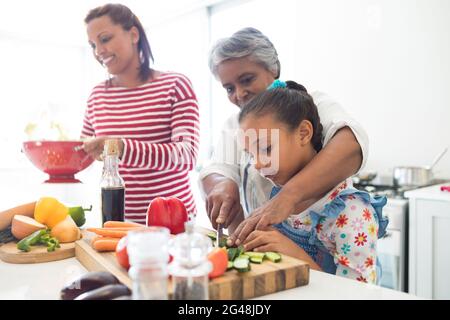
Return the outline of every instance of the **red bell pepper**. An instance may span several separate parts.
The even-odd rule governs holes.
[[[170,230],[171,234],[177,234],[181,233],[185,231],[185,224],[188,220],[188,214],[183,202],[177,198],[169,197],[170,198],[158,197],[151,201],[147,211],[147,219],[146,226],[159,226],[166,227]]]

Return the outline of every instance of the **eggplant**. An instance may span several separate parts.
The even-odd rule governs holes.
[[[112,274],[108,272],[91,272],[83,275],[73,281],[62,288],[60,292],[60,296],[62,300],[72,300],[80,295],[85,293],[102,287],[107,285],[120,284],[119,280]]]
[[[120,296],[113,299],[111,300],[132,300],[132,296],[130,295],[123,295],[125,296]]]
[[[73,300],[111,300],[119,297],[131,295],[131,290],[126,286],[122,284],[110,284],[112,285],[107,285],[94,290],[88,291],[78,296]]]

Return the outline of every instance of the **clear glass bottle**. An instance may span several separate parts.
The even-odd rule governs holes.
[[[130,264],[129,275],[132,280],[133,284],[132,296],[133,300],[168,300],[168,276],[167,267],[169,259],[168,244],[170,237],[170,232],[168,228],[162,227],[149,227],[144,229],[128,233],[128,241],[127,250],[129,257]]]
[[[200,233],[194,232],[194,226],[192,222],[186,222],[186,232],[171,239],[169,243],[169,253],[173,256],[173,260],[169,265],[169,273],[172,277],[173,300],[209,300],[209,295],[208,284],[209,280],[208,275],[212,268],[211,264],[207,258],[207,254],[212,250],[211,240],[206,236]]]
[[[124,180],[122,178],[119,173],[119,149],[118,140],[114,139],[105,141],[103,156],[104,160],[104,164],[101,185],[101,198],[102,218],[102,222],[111,221],[124,221],[125,186]]]

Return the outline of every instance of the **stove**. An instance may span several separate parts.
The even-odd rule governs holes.
[[[353,180],[353,184],[355,188],[366,191],[373,195],[383,195],[390,199],[405,199],[404,194],[405,192],[419,188],[414,186],[398,186],[394,185],[393,181],[393,177],[387,176],[382,176],[376,178],[369,182],[361,181],[355,177]],[[439,182],[434,182],[429,185],[435,184]]]
[[[380,286],[400,291],[407,292],[408,270],[408,201],[404,196],[404,192],[413,189],[410,187],[400,187],[394,186],[392,177],[378,177],[369,182],[361,182],[354,179],[354,187],[358,189],[366,191],[373,196],[380,195],[387,197],[387,203],[383,210],[383,216],[389,217],[389,222],[385,236],[377,241],[377,246],[378,258],[382,267],[382,275],[380,281]]]
[[[404,192],[420,188],[418,187],[402,187],[394,185],[392,176],[378,176],[369,182],[364,181],[360,181],[357,177],[353,179],[353,184],[355,188],[366,191],[372,195],[383,195],[387,197],[387,203],[383,210],[383,215],[389,217],[389,223],[387,229],[386,235],[377,241],[377,249],[378,255],[382,268],[382,276],[380,282],[381,286],[400,291],[408,292],[408,253],[409,201],[404,196]],[[434,180],[430,185],[440,183],[439,180]]]

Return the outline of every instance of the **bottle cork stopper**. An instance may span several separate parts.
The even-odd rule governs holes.
[[[119,155],[119,147],[118,140],[115,139],[105,140],[105,151],[106,155]]]

